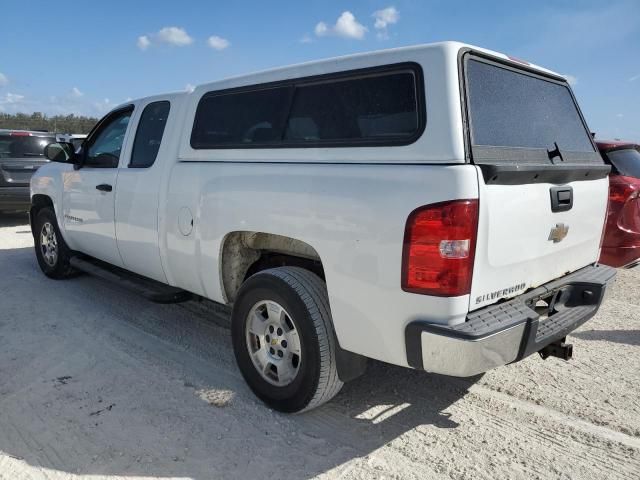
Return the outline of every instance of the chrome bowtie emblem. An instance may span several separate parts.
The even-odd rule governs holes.
[[[567,235],[569,230],[569,226],[563,223],[559,223],[551,229],[548,239],[549,241],[553,241],[554,243],[558,243],[564,239]]]

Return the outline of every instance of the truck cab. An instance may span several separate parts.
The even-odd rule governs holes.
[[[63,279],[79,270],[170,294],[153,298],[184,300],[180,292],[233,306],[232,337],[237,363],[250,388],[271,407],[288,412],[307,411],[331,399],[344,383],[363,373],[369,358],[407,367],[456,376],[472,376],[534,354],[571,358],[566,336],[596,313],[615,270],[596,264],[606,211],[609,167],[600,157],[568,82],[559,74],[505,55],[454,41],[370,53],[286,67],[201,85],[190,92],[157,96],[121,104],[98,123],[78,151],[63,142],[47,147],[48,164],[31,181],[32,226],[38,263],[48,277]]]

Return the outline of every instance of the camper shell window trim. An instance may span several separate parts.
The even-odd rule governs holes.
[[[417,63],[411,61],[380,66],[349,70],[339,72],[294,78],[239,87],[235,87],[207,92],[200,98],[195,111],[190,138],[190,145],[194,150],[267,149],[370,147],[406,146],[415,143],[422,135],[426,127],[427,117],[425,97],[425,85],[422,67]],[[295,88],[347,80],[354,80],[400,73],[409,72],[413,75],[415,86],[416,112],[418,125],[415,131],[411,136],[391,136],[383,138],[368,138],[336,140],[332,139],[328,140],[307,141],[303,140],[282,140],[276,143],[233,143],[210,146],[210,145],[198,143],[195,134],[198,115],[206,99],[217,96],[266,90],[277,88],[291,88],[287,103],[284,107],[284,119],[285,125],[290,116],[295,96]]]

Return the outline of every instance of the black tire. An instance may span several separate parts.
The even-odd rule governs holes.
[[[39,265],[43,273],[48,277],[55,279],[62,279],[70,277],[76,273],[69,263],[71,253],[62,236],[59,229],[54,211],[49,207],[45,207],[39,211],[35,218],[34,227],[34,240],[36,257]],[[51,262],[45,258],[42,235],[43,229],[47,224],[50,225],[55,235],[56,244],[56,254],[55,261]]]
[[[275,410],[289,413],[306,411],[317,407],[333,398],[339,391],[343,384],[338,377],[336,363],[336,341],[333,329],[326,286],[324,282],[314,273],[298,267],[280,267],[259,272],[245,281],[238,294],[232,313],[232,337],[235,356],[241,372],[252,391],[263,401]],[[257,303],[270,300],[283,307],[290,316],[298,333],[301,353],[301,358],[297,373],[290,384],[283,386],[275,385],[267,381],[254,365],[249,352],[246,329],[249,314]]]

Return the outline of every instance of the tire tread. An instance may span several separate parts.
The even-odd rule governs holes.
[[[324,281],[311,271],[298,267],[290,267],[286,266],[265,270],[258,273],[272,275],[282,280],[297,293],[307,308],[314,325],[319,344],[320,362],[320,372],[317,387],[312,397],[300,413],[313,409],[329,401],[339,392],[343,385],[338,376],[336,361],[336,353],[337,343],[333,329],[327,291]]]
[[[36,214],[34,245],[38,262],[44,274],[50,278],[57,279],[64,279],[72,277],[76,275],[77,271],[70,265],[69,260],[71,256],[71,252],[62,235],[59,228],[54,210],[50,207],[44,207]],[[38,240],[37,235],[39,235],[40,229],[45,220],[51,222],[55,230],[58,243],[58,263],[54,269],[48,269],[44,266],[38,246]]]

